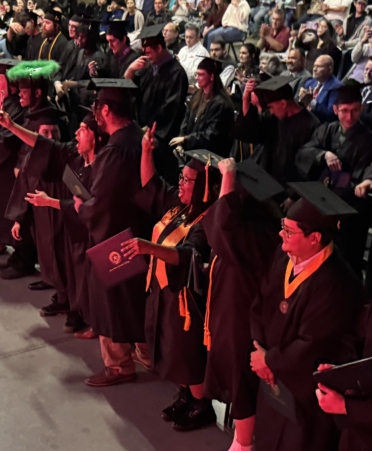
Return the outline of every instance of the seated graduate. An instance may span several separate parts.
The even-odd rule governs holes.
[[[200,89],[193,95],[184,119],[181,126],[180,136],[172,139],[169,144],[171,146],[179,146],[185,150],[198,149],[206,149],[225,157],[229,156],[231,148],[233,142],[232,133],[234,122],[234,114],[233,105],[221,82],[220,74],[222,68],[220,62],[209,57],[203,59],[199,64],[195,76],[197,79]]]
[[[230,418],[235,419],[235,439],[229,451],[251,451],[255,422],[256,400],[259,378],[250,368],[249,359],[250,352],[254,350],[250,330],[250,309],[258,290],[262,278],[279,242],[280,219],[266,200],[284,189],[250,159],[236,165],[233,157],[217,163],[223,178],[219,198],[209,209],[202,221],[209,243],[212,249],[205,323],[204,343],[209,351],[204,386],[204,393],[208,398],[231,404]]]
[[[301,182],[289,184],[302,198],[291,207],[283,220],[280,235],[283,241],[276,254],[251,311],[251,331],[256,351],[251,354],[251,367],[262,380],[260,384],[256,417],[255,444],[257,451],[329,451],[338,449],[339,432],[332,418],[325,415],[319,408],[314,392],[316,387],[312,374],[321,362],[342,363],[344,356],[340,350],[340,343],[353,347],[357,338],[357,321],[364,299],[362,286],[334,247],[333,239],[342,223],[342,216],[357,213],[333,192],[329,191],[321,182]]]
[[[341,437],[340,451],[368,451],[372,449],[372,396],[370,395],[362,398],[350,396],[344,396],[329,388],[319,383],[316,393],[320,407],[325,412],[333,415],[342,416],[344,426]],[[369,316],[366,322],[365,335],[365,341],[363,353],[363,358],[372,357],[372,311],[369,305]],[[321,364],[317,370],[324,371],[331,369],[333,365],[329,364]]]
[[[173,427],[178,430],[190,430],[216,422],[216,417],[211,401],[203,397],[203,385],[207,352],[203,344],[203,316],[205,305],[203,297],[196,292],[195,286],[197,274],[193,275],[194,286],[190,286],[188,279],[194,250],[201,254],[203,261],[208,262],[210,250],[201,221],[209,207],[216,198],[219,179],[219,173],[210,167],[206,176],[205,164],[193,158],[184,168],[179,178],[179,188],[167,186],[156,172],[153,158],[155,125],[145,133],[142,143],[141,174],[142,191],[135,196],[138,203],[158,222],[154,227],[151,242],[137,238],[124,242],[122,250],[125,257],[132,258],[139,254],[151,255],[147,284],[148,293],[145,324],[146,340],[155,370],[164,379],[180,385],[177,401],[162,411],[163,420],[173,422]]]
[[[305,144],[311,137],[319,122],[315,116],[294,101],[294,94],[290,84],[293,80],[293,77],[275,76],[257,85],[257,81],[252,78],[247,81],[243,96],[243,102],[242,111],[236,120],[234,134],[236,138],[245,143],[261,144],[252,158],[283,186],[290,182],[296,181],[300,179],[295,163],[295,156],[299,148]],[[285,211],[291,206],[296,198],[288,189],[287,192],[280,195],[277,199]],[[266,112],[260,113],[252,100],[258,97],[261,108],[269,110],[270,115]]]
[[[348,218],[345,222],[337,241],[345,257],[358,276],[362,278],[363,259],[368,230],[369,200],[359,195],[358,186],[371,177],[371,169],[372,155],[370,148],[372,134],[366,125],[361,122],[362,104],[362,98],[359,87],[354,85],[346,85],[341,87],[336,91],[333,109],[338,121],[323,124],[318,127],[309,141],[298,150],[296,157],[296,166],[302,178],[306,180],[321,180],[332,190],[358,211],[359,215]]]
[[[41,179],[46,179],[50,182],[61,183],[64,170],[67,164],[75,171],[89,192],[92,182],[92,164],[96,156],[96,152],[102,145],[102,138],[98,133],[98,127],[91,111],[85,117],[76,133],[76,140],[68,143],[63,143],[53,139],[55,136],[47,134],[46,126],[39,130],[40,134],[30,131],[21,126],[17,126],[7,113],[3,113],[0,122],[16,136],[33,149],[29,154],[27,170],[29,175]],[[34,207],[49,207],[61,211],[66,231],[65,252],[66,274],[68,285],[70,307],[64,327],[64,332],[75,332],[86,327],[89,317],[89,309],[88,296],[84,273],[85,252],[88,244],[88,232],[74,208],[74,202],[71,195],[66,191],[60,191],[61,198],[52,197],[50,191],[35,190],[35,192],[28,192],[25,199]],[[47,109],[34,113],[36,120],[44,124],[56,122],[48,116],[53,116],[55,110]]]

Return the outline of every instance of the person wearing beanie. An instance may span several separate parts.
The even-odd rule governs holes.
[[[346,215],[356,215],[356,211],[320,182],[297,182],[289,185],[301,197],[289,210],[282,222],[282,230],[280,234],[282,241],[263,280],[251,312],[251,333],[255,350],[251,354],[251,368],[261,379],[258,396],[255,433],[255,451],[337,451],[340,433],[333,419],[319,408],[315,394],[316,384],[312,375],[320,363],[340,364],[347,357],[344,349],[353,349],[357,339],[357,319],[367,301],[361,285],[334,245],[333,239],[342,228]]]
[[[368,199],[363,197],[363,190],[359,190],[358,186],[364,186],[366,180],[371,178],[370,166],[372,162],[372,155],[369,149],[372,138],[372,133],[360,120],[362,109],[362,98],[359,85],[344,85],[335,92],[336,100],[333,108],[334,114],[338,117],[338,121],[320,125],[314,133],[312,137],[298,152],[296,156],[296,166],[303,180],[320,180],[358,211],[359,215],[349,218],[345,223],[337,242],[345,257],[359,278],[362,278],[363,259],[368,229],[368,211],[370,207]]]
[[[204,301],[201,290],[203,285],[200,264],[208,261],[210,250],[202,224],[202,219],[217,197],[220,177],[218,172],[207,159],[192,158],[184,167],[179,177],[178,187],[171,186],[164,182],[156,172],[153,157],[156,123],[146,133],[142,142],[141,173],[142,190],[138,192],[135,199],[142,208],[150,214],[153,221],[157,222],[153,230],[151,241],[135,238],[122,243],[122,252],[125,258],[131,259],[140,254],[151,256],[147,279],[147,291],[145,328],[146,340],[154,369],[162,379],[170,381],[180,386],[177,400],[162,411],[162,417],[166,422],[171,422],[174,429],[184,431],[196,429],[216,422],[216,416],[211,401],[203,396],[203,387],[206,359],[206,349],[203,344],[203,323]],[[204,150],[204,155],[208,158],[208,152]],[[191,276],[193,283],[189,282]]]
[[[192,98],[181,127],[180,136],[173,138],[168,145],[172,146],[176,146],[177,150],[206,149],[225,157],[229,156],[233,141],[231,133],[234,125],[234,108],[229,96],[226,93],[221,81],[220,75],[222,67],[220,62],[210,58],[204,58],[199,64],[195,75],[199,86],[199,88]]]

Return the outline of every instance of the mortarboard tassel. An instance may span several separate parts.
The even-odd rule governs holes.
[[[180,316],[185,318],[184,327],[184,331],[189,331],[191,324],[191,316],[188,307],[187,294],[187,290],[185,286],[180,292],[179,295],[179,306]]]
[[[211,298],[212,290],[212,278],[214,266],[217,259],[217,254],[213,259],[210,266],[209,277],[209,284],[207,298],[206,311],[205,315],[204,330],[204,339],[203,343],[207,348],[208,351],[210,351],[212,342],[211,338],[211,334],[209,329],[210,313]]]
[[[211,160],[210,153],[208,159],[208,160],[205,166],[206,175],[205,182],[205,189],[204,193],[203,202],[208,202],[209,198],[209,168],[211,165]]]

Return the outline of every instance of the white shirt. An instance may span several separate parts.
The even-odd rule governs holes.
[[[350,4],[351,6],[352,0],[325,0],[324,3],[330,7],[345,7],[347,8],[345,12],[336,12],[332,11],[328,12],[325,16],[326,19],[330,21],[335,20],[339,20],[344,21],[348,15],[349,9]]]
[[[293,265],[293,272],[294,276],[296,276],[306,269],[320,254],[324,253],[325,249],[324,247],[323,249],[308,259],[300,263],[296,263],[297,259],[296,257],[292,256],[289,254],[287,255],[291,258]]]
[[[205,48],[200,41],[196,44],[190,48],[186,46],[180,49],[178,56],[180,63],[185,70],[189,80],[189,84],[195,84],[195,75],[197,67],[204,57],[209,57],[209,53]]]
[[[249,5],[246,0],[241,0],[239,4],[234,4],[230,3],[225,12],[222,19],[222,23],[223,27],[234,27],[246,33],[248,29],[248,21],[251,10]]]

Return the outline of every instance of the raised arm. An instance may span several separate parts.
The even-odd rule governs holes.
[[[6,128],[25,143],[31,147],[35,146],[38,134],[30,131],[23,127],[13,121],[8,113],[4,112],[0,116],[0,125]]]

